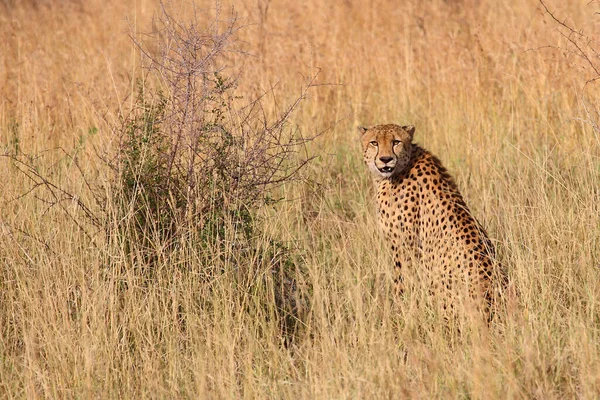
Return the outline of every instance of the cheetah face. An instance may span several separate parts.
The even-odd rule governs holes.
[[[362,136],[361,140],[363,149],[364,160],[376,180],[386,179],[400,171],[408,164],[411,155],[412,141],[415,129],[414,126],[401,126],[393,124],[379,125],[368,128],[362,127],[358,128]]]

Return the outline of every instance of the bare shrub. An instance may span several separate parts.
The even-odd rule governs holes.
[[[267,191],[280,183],[291,180],[306,161],[297,163],[296,151],[306,141],[290,125],[290,117],[313,84],[310,80],[298,98],[274,120],[269,120],[263,111],[260,98],[242,105],[242,99],[236,95],[236,76],[243,71],[227,68],[227,57],[232,53],[242,53],[236,45],[236,33],[241,28],[233,11],[222,22],[220,8],[207,27],[203,27],[203,14],[195,8],[188,23],[173,15],[165,4],[161,4],[160,12],[154,23],[154,32],[145,36],[145,41],[133,39],[143,55],[144,80],[139,82],[135,106],[131,113],[122,119],[122,124],[116,131],[121,143],[117,158],[113,166],[119,178],[116,183],[122,194],[128,212],[134,213],[135,231],[146,237],[159,238],[161,242],[175,243],[191,231],[200,232],[206,239],[224,236],[225,219],[230,219],[245,238],[252,233],[249,209],[266,204],[271,200]]]
[[[257,208],[273,202],[268,192],[281,183],[295,179],[299,170],[309,160],[298,160],[297,151],[306,141],[290,124],[290,118],[313,85],[314,78],[308,81],[297,98],[276,117],[270,120],[262,108],[262,98],[247,100],[236,95],[237,76],[244,71],[227,66],[232,56],[245,56],[238,44],[236,34],[241,27],[233,10],[223,21],[221,11],[217,6],[215,17],[209,19],[195,7],[188,19],[172,14],[168,6],[161,2],[160,14],[154,20],[154,31],[142,40],[133,39],[143,55],[144,80],[139,82],[135,106],[116,131],[121,143],[114,168],[118,178],[115,183],[121,206],[114,208],[124,213],[115,219],[122,222],[117,230],[119,236],[127,238],[127,246],[137,254],[143,254],[146,265],[151,269],[164,249],[176,249],[183,242],[195,244],[207,265],[213,262],[216,254],[228,265],[234,265],[241,282],[269,304],[270,293],[286,332],[294,331],[303,299],[299,301],[296,278],[298,260],[284,244],[271,237],[266,240],[255,220]]]

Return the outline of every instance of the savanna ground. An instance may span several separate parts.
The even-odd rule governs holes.
[[[600,110],[595,82],[599,60],[593,50],[599,35],[598,2],[546,0],[547,7],[557,18],[585,34],[573,33],[550,16],[539,1],[374,1],[298,2],[238,1],[233,6],[238,15],[237,53],[223,59],[225,73],[239,73],[236,97],[240,102],[267,93],[261,101],[263,114],[276,117],[317,76],[285,128],[314,139],[297,148],[296,160],[314,157],[291,181],[268,189],[277,202],[265,202],[252,211],[254,253],[236,254],[235,224],[225,226],[224,238],[204,239],[204,248],[180,241],[176,250],[163,249],[153,260],[133,255],[130,248],[94,226],[78,204],[88,204],[93,215],[106,215],[94,198],[99,187],[108,205],[114,197],[111,170],[101,156],[118,148],[118,115],[134,103],[142,56],[129,34],[142,40],[159,8],[157,1],[90,1],[0,2],[0,146],[5,157],[0,160],[0,398],[419,398],[442,397],[489,398],[596,398],[600,396],[600,132],[593,124]],[[419,306],[413,297],[394,299],[390,253],[377,232],[371,179],[362,164],[355,126],[392,122],[416,125],[416,140],[439,156],[456,179],[471,209],[491,235],[519,296],[489,328],[465,325],[459,334],[439,328],[439,318]],[[276,253],[292,268],[295,294],[301,293],[303,309],[291,340],[283,333],[273,305],[274,291],[253,283],[271,272]],[[17,167],[15,157],[71,195],[53,199],[47,183],[36,187]],[[207,27],[213,17],[215,3],[200,3]],[[231,4],[222,3],[222,18],[228,18]]]

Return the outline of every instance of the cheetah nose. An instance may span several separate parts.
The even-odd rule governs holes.
[[[393,157],[385,156],[386,157],[382,157],[378,158],[384,163],[388,163],[388,162],[392,161]]]

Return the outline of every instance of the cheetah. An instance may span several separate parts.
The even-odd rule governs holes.
[[[454,310],[459,301],[475,301],[476,310],[481,310],[489,316],[496,289],[496,281],[501,280],[495,260],[495,250],[484,229],[471,214],[453,179],[436,156],[413,142],[414,126],[403,126],[389,124],[373,126],[369,128],[359,127],[365,162],[373,177],[377,190],[378,219],[386,240],[391,245],[396,269],[396,290],[401,293],[405,290],[406,276],[419,276],[419,281],[426,286],[431,299],[443,308],[442,312]]]

